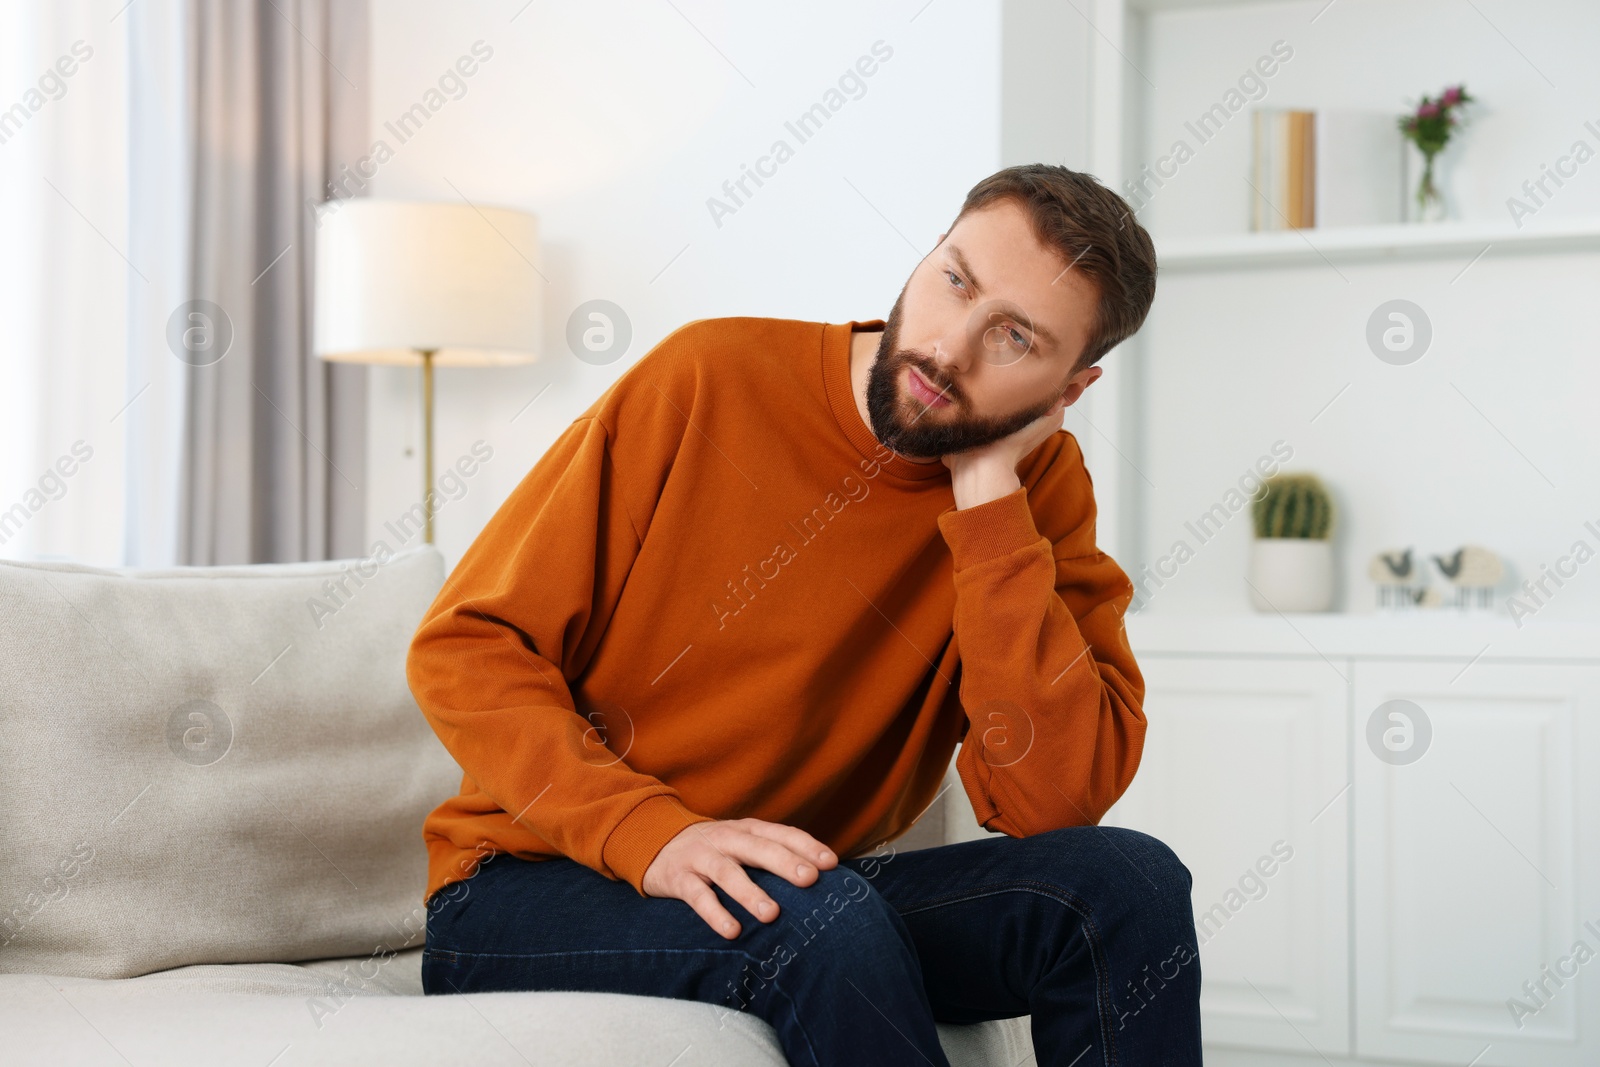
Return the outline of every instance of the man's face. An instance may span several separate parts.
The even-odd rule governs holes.
[[[888,315],[875,361],[869,372],[866,402],[873,432],[880,441],[904,456],[928,459],[980,447],[1020,430],[1046,413],[1063,394],[1070,405],[1103,370],[1098,366],[1071,373],[1093,325],[1097,295],[1095,283],[1035,238],[1023,207],[1004,199],[963,217],[913,272]]]

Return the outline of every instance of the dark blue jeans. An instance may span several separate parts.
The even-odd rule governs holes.
[[[845,860],[804,889],[765,870],[745,865],[755,883],[780,905],[778,917],[764,924],[716,886],[717,898],[742,925],[737,939],[725,940],[678,898],[643,898],[630,886],[564,857],[532,862],[500,853],[484,861],[471,878],[438,891],[430,901],[421,976],[426,994],[515,990],[600,991],[696,1000],[757,1014],[774,1028],[785,1055],[795,1067],[914,1064],[948,1067],[933,1023],[971,1023],[1031,1014],[1032,1038],[1039,1067],[1187,1067],[1201,1064],[1200,970],[1187,869],[1163,842],[1135,830],[1090,826],[1055,830],[1026,838],[993,837],[903,853],[886,845],[874,854]]]

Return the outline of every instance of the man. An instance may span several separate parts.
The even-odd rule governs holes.
[[[429,994],[514,989],[599,990],[707,1001],[767,1019],[793,1065],[946,1063],[933,1025],[1030,1015],[1040,1065],[1199,1064],[1199,969],[1187,870],[1165,845],[1143,833],[1095,825],[1130,783],[1142,753],[1144,684],[1121,622],[1134,590],[1124,571],[1096,546],[1093,487],[1063,413],[1103,371],[1094,363],[1141,325],[1155,293],[1154,249],[1122,200],[1090,176],[1053,165],[1004,169],[975,186],[949,230],[912,273],[887,320],[830,324],[756,318],[696,320],[663,339],[562,433],[467,550],[414,636],[407,677],[423,712],[465,772],[461,793],[432,812],[423,829],[430,856],[424,985]],[[934,801],[956,744],[960,781],[991,838],[896,854],[880,851]]]

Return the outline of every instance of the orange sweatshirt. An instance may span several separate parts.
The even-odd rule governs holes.
[[[570,424],[506,499],[464,554],[416,631],[407,658],[408,683],[424,715],[465,773],[460,792],[431,812],[422,829],[430,860],[426,896],[473,873],[480,858],[502,851],[530,860],[562,854],[635,888],[663,845],[694,821],[751,817],[805,828],[843,859],[865,854],[904,831],[934,801],[954,751],[961,781],[983,826],[1015,837],[1098,821],[1131,782],[1142,752],[1144,683],[1121,622],[1134,590],[1125,572],[1096,546],[1094,491],[1075,436],[1057,431],[1019,464],[1021,490],[958,512],[947,467],[902,458],[878,443],[855,405],[849,377],[850,333],[883,320],[834,324],[741,316],[693,321],[665,337]]]

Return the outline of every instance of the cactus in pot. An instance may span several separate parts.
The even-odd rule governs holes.
[[[1266,479],[1264,491],[1253,500],[1252,511],[1256,538],[1306,538],[1327,539],[1330,535],[1334,512],[1331,498],[1321,481],[1314,474],[1279,474]]]
[[[1306,473],[1285,474],[1266,478],[1262,492],[1252,500],[1254,535],[1248,580],[1253,607],[1261,611],[1327,611],[1332,607],[1333,561],[1330,539],[1336,513],[1331,496],[1317,475]]]

